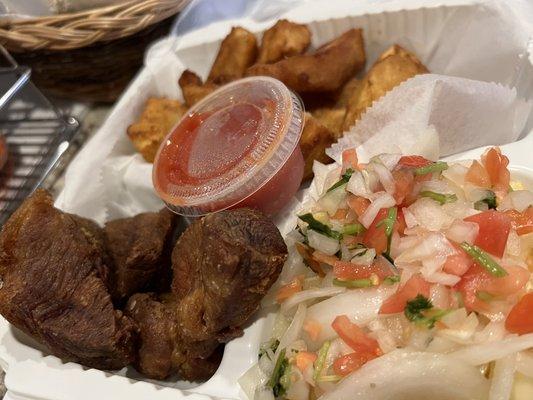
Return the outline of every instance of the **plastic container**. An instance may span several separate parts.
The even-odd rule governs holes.
[[[229,208],[246,207],[257,209],[268,215],[273,215],[289,202],[299,188],[303,176],[304,160],[298,144],[304,124],[304,110],[300,99],[278,80],[266,77],[252,77],[236,81],[219,89],[194,106],[171,131],[163,142],[156,156],[152,176],[155,189],[171,210],[184,216],[197,216]]]

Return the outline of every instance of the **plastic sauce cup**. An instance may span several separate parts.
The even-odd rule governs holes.
[[[210,94],[191,109],[168,134],[157,153],[153,169],[153,183],[156,191],[171,210],[184,216],[198,216],[230,208],[247,207],[257,209],[268,215],[273,215],[289,202],[299,188],[303,176],[304,160],[298,144],[304,124],[304,110],[301,100],[278,80],[266,77],[252,77],[233,82]]]

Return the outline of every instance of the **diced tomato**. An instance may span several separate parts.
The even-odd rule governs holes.
[[[331,218],[337,220],[345,220],[347,215],[348,211],[347,209],[339,208]]]
[[[466,273],[473,263],[472,258],[459,246],[454,244],[455,249],[456,253],[451,255],[447,257],[445,264],[443,266],[443,272],[457,276],[461,276]]]
[[[474,160],[469,169],[466,175],[465,180],[478,186],[482,187],[487,188],[491,187],[491,181],[490,177],[488,173],[481,163],[476,160]]]
[[[492,209],[466,218],[465,221],[477,223],[479,227],[479,232],[475,240],[474,244],[486,251],[500,258],[503,256],[508,237],[511,227],[511,219],[505,214]]]
[[[313,259],[319,262],[327,264],[333,267],[334,276],[339,279],[346,280],[364,279],[369,277],[374,273],[378,278],[383,279],[393,274],[393,273],[377,263],[369,265],[361,265],[346,261],[339,260],[337,257],[327,255],[319,251],[315,251],[313,254]]]
[[[341,315],[336,317],[331,326],[343,341],[356,352],[366,353],[366,352],[377,356],[382,355],[382,352],[377,341],[365,334],[363,330],[357,325],[351,322],[346,315]]]
[[[414,200],[411,195],[413,191],[414,185],[414,175],[412,171],[407,169],[398,169],[391,172],[394,179],[395,185],[394,199],[396,200],[397,205],[403,204],[405,200]]]
[[[317,358],[317,354],[310,352],[303,351],[299,351],[296,356],[295,359],[296,365],[298,369],[302,372],[305,372],[309,367],[313,365]]]
[[[336,359],[333,364],[333,370],[335,374],[341,376],[345,376],[360,368],[364,364],[373,359],[377,356],[370,353],[364,352],[355,352],[353,353],[347,354]]]
[[[351,168],[356,171],[358,168],[358,159],[357,154],[355,149],[348,149],[343,151],[342,156],[342,162],[344,172],[346,169]]]
[[[362,215],[366,210],[370,204],[369,200],[363,197],[359,196],[350,195],[348,198],[348,204],[351,209],[356,213],[358,217]]]
[[[421,156],[417,155],[413,155],[409,156],[402,156],[397,164],[401,166],[416,168],[426,166],[432,163],[433,162]]]
[[[529,206],[525,211],[521,213],[516,210],[511,210],[505,211],[505,214],[510,217],[512,226],[516,231],[518,235],[524,235],[533,232],[533,206]]]
[[[308,319],[304,322],[303,329],[313,341],[317,340],[321,332],[322,328],[321,324],[317,321],[313,319]]]
[[[507,167],[509,163],[509,159],[501,153],[500,149],[496,147],[497,148],[492,148],[485,152],[481,159],[484,166],[490,178],[492,187],[499,198],[504,197],[508,190],[510,182],[510,173]]]
[[[387,217],[388,209],[381,209],[378,213],[376,217],[363,236],[363,244],[370,248],[374,248],[377,254],[383,253],[387,248],[387,236],[385,232],[385,226],[383,225],[377,226],[381,221]],[[397,214],[397,218],[393,228],[394,231],[402,233],[405,228],[405,220],[401,211],[401,209]]]
[[[297,276],[292,279],[289,283],[281,287],[278,291],[276,295],[276,302],[281,303],[295,294],[301,291],[303,286],[302,284],[303,276]]]
[[[419,274],[412,276],[397,292],[384,301],[379,311],[380,314],[390,314],[403,312],[408,301],[413,299],[419,294],[429,298],[430,288],[430,284],[424,280]]]
[[[518,334],[520,335],[529,333],[533,333],[533,293],[528,293],[522,297],[519,301],[511,310],[505,322],[505,327],[509,332]]]
[[[492,275],[484,268],[477,263],[473,263],[469,270],[461,277],[455,288],[461,292],[465,306],[468,311],[486,311],[489,306],[486,302],[478,298],[478,292],[484,292],[496,296],[506,297],[517,292],[523,288],[529,279],[529,271],[524,268],[516,266],[506,266],[505,269],[508,274],[503,277],[496,277]]]

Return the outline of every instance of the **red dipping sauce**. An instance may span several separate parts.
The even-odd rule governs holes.
[[[304,161],[298,143],[304,125],[304,113],[301,101],[280,81],[266,77],[254,77],[236,81],[219,89],[194,106],[172,130],[163,142],[156,156],[153,169],[153,184],[158,194],[174,212],[188,216],[197,216],[230,208],[247,207],[257,209],[268,215],[273,215],[286,205],[298,190],[303,175]]]

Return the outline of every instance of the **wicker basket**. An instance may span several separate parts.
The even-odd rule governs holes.
[[[189,0],[133,0],[120,4],[77,13],[0,23],[0,43],[12,54],[19,64],[30,66],[32,70],[32,79],[37,86],[49,94],[79,100],[112,102],[117,98],[142,64],[144,51],[148,44],[167,34],[175,15],[185,7]]]

